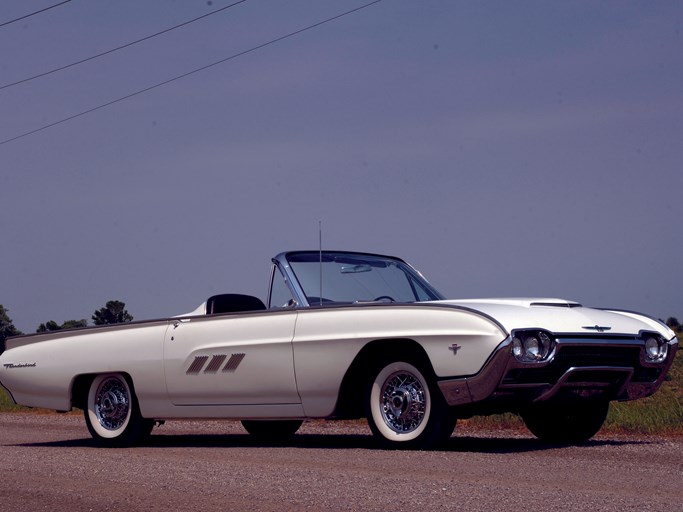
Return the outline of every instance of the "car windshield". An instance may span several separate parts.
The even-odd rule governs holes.
[[[419,273],[400,260],[381,256],[336,252],[322,252],[322,257],[320,252],[287,253],[287,260],[307,298],[309,305],[321,305],[333,303],[347,303],[376,301],[411,302],[442,299],[441,295],[425,281]]]

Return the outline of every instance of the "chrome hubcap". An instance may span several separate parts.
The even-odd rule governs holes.
[[[95,398],[95,413],[100,424],[105,428],[109,430],[116,430],[125,424],[129,409],[129,399],[127,389],[121,381],[115,378],[110,378],[103,382],[98,389]]]
[[[425,417],[426,407],[426,400],[425,391],[419,380],[412,374],[405,372],[398,372],[391,375],[384,383],[381,395],[381,408],[384,421],[392,430],[398,433],[408,433],[419,427]]]

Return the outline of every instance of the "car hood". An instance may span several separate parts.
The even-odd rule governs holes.
[[[491,317],[498,322],[509,332],[515,329],[536,328],[548,330],[555,333],[594,334],[602,332],[610,334],[638,335],[642,330],[658,332],[668,340],[675,336],[673,332],[661,322],[641,314],[625,311],[596,309],[583,306],[579,303],[562,299],[548,298],[497,298],[495,299],[476,299],[437,301],[440,303],[463,307],[478,311]]]

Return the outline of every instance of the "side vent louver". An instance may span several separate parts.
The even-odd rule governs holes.
[[[232,355],[223,369],[223,373],[234,372],[240,364],[245,357],[245,353],[239,353],[237,354],[232,354]]]
[[[214,355],[213,357],[204,371],[204,373],[216,373],[226,359],[226,355]]]
[[[198,374],[201,370],[208,359],[208,356],[196,356],[193,362],[187,370],[186,374]]]
[[[212,355],[210,362],[209,360],[209,356],[204,355],[196,356],[186,371],[186,374],[191,375],[197,375],[201,373],[203,368],[203,374],[217,374],[227,357],[225,354]],[[221,373],[231,373],[236,371],[246,354],[244,353],[239,353],[235,354],[232,354],[223,368]],[[209,362],[207,366],[207,360]]]

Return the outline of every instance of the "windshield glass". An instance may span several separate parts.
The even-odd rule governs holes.
[[[401,261],[385,257],[363,254],[322,252],[322,261],[319,252],[289,253],[286,258],[304,292],[310,305],[379,301],[409,302],[435,300],[442,298],[420,275],[409,266]]]

